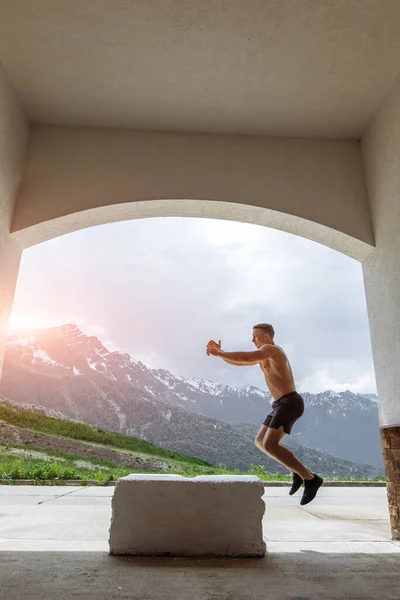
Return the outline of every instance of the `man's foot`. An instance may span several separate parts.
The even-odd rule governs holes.
[[[295,494],[302,485],[303,484],[303,480],[297,473],[293,473],[293,482],[291,488],[289,492],[289,495],[291,495]]]
[[[314,478],[310,480],[304,480],[304,492],[302,498],[300,502],[301,505],[305,505],[312,501],[315,497],[317,493],[318,489],[319,489],[323,482],[323,478],[315,474],[314,473]]]

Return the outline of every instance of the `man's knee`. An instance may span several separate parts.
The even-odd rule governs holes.
[[[255,439],[255,444],[258,449],[263,450],[263,439],[261,437],[257,436]]]
[[[275,441],[271,440],[266,440],[262,437],[257,436],[255,440],[255,444],[258,449],[264,452],[272,455],[274,451],[276,448],[277,444]]]
[[[278,445],[278,442],[267,438],[267,439],[264,440],[262,445],[264,450],[268,453],[268,454],[273,455]]]

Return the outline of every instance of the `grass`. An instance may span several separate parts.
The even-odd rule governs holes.
[[[186,456],[154,445],[141,439],[96,428],[88,425],[51,417],[15,408],[3,402],[0,406],[0,420],[12,425],[44,433],[102,445],[164,459],[169,459],[181,461],[195,465],[209,467],[214,465],[198,458]]]
[[[68,480],[79,480],[83,482],[94,481],[101,485],[132,473],[153,473],[166,472],[159,469],[151,469],[123,467],[98,459],[77,456],[52,450],[44,450],[38,447],[25,445],[21,446],[0,443],[0,480],[7,481],[11,483],[17,480],[33,480],[38,483]],[[199,475],[229,474],[246,475],[252,474],[267,482],[289,482],[292,478],[288,475],[267,473],[262,466],[254,465],[248,473],[230,470],[215,466],[196,466],[173,460],[168,466],[168,473],[179,474],[189,478]],[[40,453],[42,458],[28,456],[28,452]],[[81,460],[91,467],[85,467],[77,465]],[[336,481],[346,481],[346,478],[332,478]],[[15,451],[23,452],[21,455],[15,455]],[[385,481],[381,478],[377,478],[373,481]],[[360,477],[356,481],[363,481]]]
[[[230,474],[234,472],[215,466],[198,466],[175,460],[168,464],[168,470],[125,467],[121,467],[112,463],[97,459],[77,456],[52,450],[44,450],[38,447],[25,445],[21,446],[0,443],[0,479],[11,481],[22,479],[30,479],[38,481],[49,480],[94,480],[100,483],[115,480],[131,473],[154,473],[167,472],[182,475],[188,477],[194,477],[198,475],[223,474]],[[28,452],[41,454],[42,458],[28,456]],[[89,465],[87,468],[77,465],[81,461]],[[22,452],[15,456],[15,451]]]
[[[37,482],[64,480],[96,481],[101,484],[116,480],[120,477],[136,472],[145,473],[152,473],[161,471],[140,468],[124,467],[98,459],[84,457],[51,450],[45,450],[38,447],[25,445],[21,446],[0,443],[0,480],[12,482],[16,480],[33,480]],[[43,458],[30,457],[28,452],[39,453]],[[23,454],[15,455],[14,451],[19,451]],[[78,466],[82,462],[89,466]]]
[[[12,481],[22,479],[30,479],[40,482],[46,480],[52,481],[59,480],[69,480],[96,481],[103,483],[115,480],[131,473],[155,473],[166,472],[182,475],[186,477],[194,477],[198,475],[210,475],[227,474],[246,475],[253,474],[258,476],[265,481],[290,481],[290,477],[286,475],[265,473],[263,467],[254,465],[252,469],[246,473],[235,470],[230,470],[216,466],[198,466],[175,460],[167,465],[169,470],[122,467],[102,460],[78,456],[52,450],[45,450],[38,447],[29,445],[19,446],[0,442],[0,480]],[[30,458],[28,452],[40,453],[44,458]],[[91,468],[86,468],[76,465],[81,461],[90,464]],[[20,455],[14,454],[15,450],[24,453]]]

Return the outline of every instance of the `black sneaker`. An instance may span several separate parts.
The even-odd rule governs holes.
[[[293,473],[293,482],[289,492],[289,495],[292,495],[297,492],[300,487],[301,487],[303,483],[303,479],[296,473]]]
[[[323,478],[313,473],[314,477],[312,480],[304,480],[304,492],[302,498],[300,502],[301,505],[305,505],[312,501],[315,497],[317,493],[318,489],[319,489],[323,482]]]

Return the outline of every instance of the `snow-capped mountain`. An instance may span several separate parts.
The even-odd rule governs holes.
[[[132,425],[128,409],[121,409],[121,398],[140,398],[149,405],[155,403],[161,410],[160,402],[167,405],[162,409],[166,415],[174,408],[183,410],[187,417],[189,411],[218,421],[261,424],[270,410],[271,395],[253,386],[238,388],[196,378],[179,376],[162,369],[150,369],[126,353],[109,351],[96,337],[86,335],[73,324],[59,327],[11,336],[7,345],[0,393],[14,401],[39,405],[60,411],[67,416],[91,423],[99,423],[101,409],[98,405],[100,396],[108,405],[106,413],[110,422],[118,424],[118,430],[126,432]],[[372,464],[379,468],[383,466],[378,426],[377,397],[371,394],[326,391],[320,394],[303,393],[306,409],[304,415],[294,427],[291,439],[302,445],[335,455],[347,460]],[[142,436],[152,427],[142,424]],[[88,400],[97,394],[95,405]],[[150,440],[160,444],[160,440]]]
[[[222,420],[251,420],[253,412],[262,407],[262,414],[269,410],[270,395],[251,385],[241,389],[235,387],[195,378],[175,375],[166,370],[149,368],[126,353],[110,352],[96,337],[86,335],[74,325],[69,324],[59,327],[11,336],[8,341],[4,366],[5,373],[9,366],[18,364],[31,365],[37,372],[59,376],[70,374],[79,377],[95,373],[102,374],[111,380],[129,384],[157,399],[182,408]],[[247,405],[247,414],[243,409]]]

